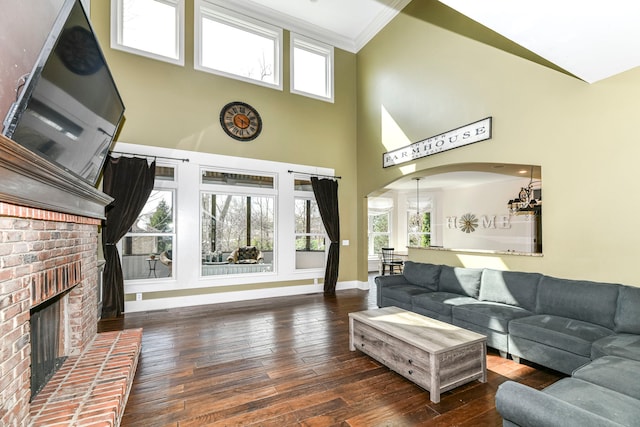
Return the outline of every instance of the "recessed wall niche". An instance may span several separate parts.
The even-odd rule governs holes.
[[[368,195],[369,221],[369,256],[374,257],[381,242],[402,251],[409,247],[428,247],[441,249],[504,252],[519,254],[542,254],[542,167],[537,165],[489,163],[465,163],[424,170],[407,175]],[[381,234],[379,225],[387,215],[388,230]]]

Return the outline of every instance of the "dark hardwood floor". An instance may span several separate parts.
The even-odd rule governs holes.
[[[488,356],[488,382],[483,384],[475,381],[443,394],[438,404],[431,403],[427,392],[358,351],[350,352],[348,346],[348,313],[376,307],[374,291],[347,290],[338,292],[335,298],[318,294],[129,314],[122,319],[101,321],[99,331],[144,327],[141,357],[121,426],[125,426],[266,426],[501,426],[502,420],[495,408],[495,393],[499,384],[510,379],[541,389],[563,377],[556,372],[503,359],[493,351]]]

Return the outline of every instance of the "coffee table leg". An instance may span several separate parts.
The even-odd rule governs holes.
[[[356,349],[354,345],[354,321],[352,317],[349,317],[349,347],[350,351],[355,351]]]
[[[430,400],[435,403],[439,403],[440,399],[440,370],[439,355],[431,355],[430,360],[430,372],[431,376],[430,387]]]
[[[479,380],[483,383],[487,382],[487,368],[486,363],[487,365],[486,350],[486,342],[482,342],[481,353],[482,351],[481,358],[481,362],[482,376]]]

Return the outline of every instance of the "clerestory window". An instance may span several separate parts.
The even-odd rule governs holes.
[[[299,35],[292,33],[290,41],[291,63],[291,92],[302,95],[331,102],[334,100],[333,73],[334,50],[333,47]]]
[[[282,89],[282,45],[283,33],[282,29],[235,13],[215,5],[205,0],[196,0],[195,37],[195,69],[266,86]]]
[[[111,47],[120,50],[184,66],[184,0],[111,0]]]

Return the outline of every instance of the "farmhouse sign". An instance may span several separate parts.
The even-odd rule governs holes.
[[[412,144],[383,154],[383,166],[384,168],[400,164],[435,154],[477,142],[487,140],[491,138],[491,134],[492,116],[464,126],[417,142]]]

